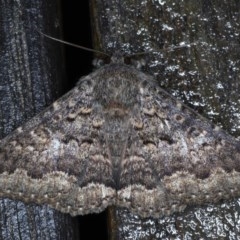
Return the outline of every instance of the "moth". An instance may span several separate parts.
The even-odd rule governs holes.
[[[73,216],[100,212],[112,205],[127,208],[132,212],[142,217],[160,217],[185,210],[186,206],[209,203],[215,203],[223,199],[228,199],[240,196],[240,143],[234,138],[173,98],[157,85],[152,76],[148,75],[133,67],[123,63],[122,58],[114,55],[111,63],[80,79],[76,87],[54,103],[42,113],[34,118],[2,140],[0,144],[0,196],[29,203],[47,204],[64,213],[69,213]]]

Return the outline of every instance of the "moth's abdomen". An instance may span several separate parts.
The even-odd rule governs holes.
[[[104,136],[105,141],[107,149],[107,152],[108,156],[112,163],[112,168],[114,181],[116,185],[116,188],[119,184],[119,180],[121,172],[121,168],[122,162],[125,157],[125,153],[128,142],[129,135],[131,130],[129,122],[129,115],[125,113],[124,115],[122,109],[109,109],[108,111],[105,115]]]

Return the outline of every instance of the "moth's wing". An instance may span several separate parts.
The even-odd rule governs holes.
[[[209,203],[214,203],[222,199],[227,199],[240,196],[240,143],[234,138],[199,115],[168,95],[165,91],[148,83],[146,87],[140,87],[141,91],[141,111],[139,115],[133,116],[133,134],[134,138],[126,152],[126,157],[122,164],[122,171],[120,181],[121,188],[118,192],[118,205],[128,207],[132,211],[144,217],[151,216],[159,217],[183,210],[186,206],[191,205]]]
[[[18,129],[1,141],[0,146],[0,196],[18,200],[25,202],[46,203],[63,212],[67,212],[72,215],[83,214],[102,211],[107,206],[112,204],[115,200],[115,190],[111,187],[114,185],[112,177],[112,167],[111,162],[104,153],[104,146],[101,146],[100,137],[103,133],[101,127],[103,123],[102,116],[97,114],[94,108],[93,90],[95,82],[93,80],[95,75],[93,74],[82,79],[80,83],[71,91],[57,101],[45,111]]]

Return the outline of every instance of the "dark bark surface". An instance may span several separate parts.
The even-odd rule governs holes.
[[[120,50],[126,55],[142,52],[155,52],[145,55],[147,66],[142,70],[155,76],[160,86],[212,121],[225,129],[236,137],[240,136],[239,117],[239,81],[240,58],[239,37],[240,30],[239,25],[240,17],[239,13],[240,5],[239,1],[203,1],[145,1],[127,0],[123,1],[111,0],[91,0],[92,29],[95,48],[111,54]],[[112,239],[215,239],[235,239],[240,236],[240,232],[238,226],[240,209],[238,200],[227,202],[218,205],[196,206],[188,209],[182,213],[161,219],[141,219],[117,208],[117,224],[113,224],[116,220],[110,219],[113,235]],[[111,218],[116,215],[111,212]]]
[[[159,83],[164,89],[225,129],[236,137],[240,136],[239,117],[239,58],[240,54],[239,41],[239,5],[238,1],[219,0],[215,1],[176,1],[96,0],[91,0],[92,29],[94,41],[94,48],[110,53],[120,50],[127,55],[140,52],[156,52],[144,56],[147,64],[143,71],[154,75]],[[16,2],[11,0],[5,1],[1,0],[0,5],[0,65],[0,132],[3,137],[51,103],[59,95],[62,76],[62,65],[59,69],[61,56],[58,44],[51,44],[36,33],[35,27],[57,38],[60,24],[56,16],[59,9],[55,2],[35,1]],[[132,215],[127,211],[119,209],[111,209],[109,231],[112,239],[235,239],[240,236],[239,229],[239,200],[216,205],[198,206],[190,208],[180,214],[160,219],[142,219]],[[79,239],[73,233],[73,218],[60,214],[45,206],[27,205],[5,199],[0,202],[0,239]]]
[[[43,1],[39,0],[19,1],[8,0],[6,1],[0,1],[0,73],[0,136],[4,137],[17,127],[38,113],[47,106],[51,104],[61,93],[64,76],[64,68],[62,46],[48,41],[35,30],[37,29],[55,36],[59,36],[60,28],[59,13],[60,9],[59,2],[55,1]],[[74,219],[67,215],[62,214],[46,206],[42,206],[34,204],[25,205],[21,202],[14,201],[7,199],[1,199],[0,204],[0,239],[8,240],[13,239],[22,239],[26,240],[39,239],[75,239],[74,230]]]

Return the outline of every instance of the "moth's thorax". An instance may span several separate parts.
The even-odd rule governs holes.
[[[108,66],[104,67],[99,71],[98,78],[95,83],[95,87],[94,92],[96,101],[101,104],[104,109],[107,110],[113,109],[117,110],[118,109],[123,109],[122,114],[123,113],[132,108],[133,108],[137,101],[139,90],[138,80],[135,71],[132,70],[134,69],[123,64],[109,64]],[[117,113],[121,114],[121,110]]]

